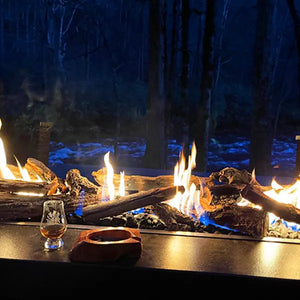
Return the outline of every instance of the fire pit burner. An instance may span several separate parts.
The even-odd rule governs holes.
[[[83,176],[78,169],[70,169],[66,174],[65,179],[59,177],[43,163],[33,158],[28,158],[24,168],[17,161],[18,167],[7,164],[3,143],[0,137],[0,221],[40,220],[42,204],[46,200],[63,200],[69,223],[81,223],[95,225],[136,227],[140,228],[191,231],[209,231],[209,226],[215,226],[238,233],[260,238],[268,235],[269,227],[281,218],[288,222],[282,223],[293,230],[300,230],[300,222],[300,179],[292,186],[281,186],[276,182],[270,186],[262,186],[256,181],[255,176],[246,171],[228,167],[218,172],[214,172],[208,177],[201,177],[191,174],[196,165],[196,147],[194,143],[191,149],[191,153],[187,160],[183,154],[175,166],[173,175],[161,175],[154,177],[149,176],[129,175],[122,172],[116,175],[109,159],[109,151],[104,157],[105,167],[92,172],[94,182]],[[289,236],[297,237],[298,233]]]

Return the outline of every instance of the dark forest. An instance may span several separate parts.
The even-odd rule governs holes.
[[[197,146],[197,170],[203,172],[209,171],[213,151],[219,151],[225,139],[242,137],[248,141],[245,167],[250,170],[254,168],[258,174],[271,174],[275,164],[272,155],[275,140],[295,144],[295,136],[300,130],[300,6],[297,0],[217,0],[80,0],[0,0],[0,115],[3,125],[0,134],[4,139],[9,153],[15,153],[21,160],[35,153],[34,139],[38,122],[52,122],[51,139],[54,143],[78,144],[110,139],[117,159],[120,143],[125,139],[144,139],[145,148],[140,166],[150,168],[163,169],[172,167],[168,162],[169,140],[176,140],[187,154],[193,140]],[[238,157],[239,148],[232,155]]]

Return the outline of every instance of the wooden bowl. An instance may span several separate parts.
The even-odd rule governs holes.
[[[111,228],[97,229],[82,231],[73,246],[69,254],[70,261],[85,262],[93,262],[114,261],[124,256],[126,257],[137,258],[141,255],[142,246],[140,233],[138,229],[127,228],[123,227],[109,227]]]

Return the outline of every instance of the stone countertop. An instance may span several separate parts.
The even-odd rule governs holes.
[[[111,263],[87,264],[70,262],[68,254],[74,242],[82,230],[96,228],[92,226],[78,225],[68,225],[68,231],[63,235],[64,245],[62,249],[55,251],[44,251],[43,244],[45,239],[41,236],[38,223],[0,223],[0,265],[1,273],[6,272],[5,281],[8,286],[16,281],[20,284],[34,281],[39,282],[40,287],[54,279],[59,281],[63,276],[65,285],[69,283],[76,287],[95,281],[100,282],[107,279],[150,280],[173,279],[205,281],[212,278],[216,281],[237,280],[244,282],[254,281],[259,282],[280,282],[298,284],[300,280],[300,243],[268,238],[259,241],[254,239],[237,236],[228,236],[217,234],[185,233],[173,233],[162,231],[141,230],[143,248],[141,257],[137,259],[124,259]]]

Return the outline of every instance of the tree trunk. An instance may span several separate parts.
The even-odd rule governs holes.
[[[5,40],[4,31],[4,15],[5,17],[4,10],[4,0],[0,0],[0,62],[1,66],[3,64],[5,51],[4,50],[4,38]],[[2,92],[2,88],[1,90],[0,92]],[[0,83],[1,85],[3,84],[1,83]]]
[[[154,0],[150,2],[149,31],[149,68],[148,89],[146,131],[146,150],[144,158],[144,163],[145,167],[158,168],[165,168],[166,164],[165,159],[166,155],[165,120],[165,105],[164,72],[165,62],[164,58],[163,21],[164,1]]]
[[[298,88],[300,88],[300,22],[300,18],[298,14],[296,9],[294,0],[287,0],[288,7],[293,20],[294,26],[295,36],[297,45],[298,61]],[[299,107],[300,105],[300,89],[299,90],[298,92],[299,96]]]
[[[217,49],[216,69],[216,73],[215,78],[214,89],[217,86],[221,71],[222,61],[222,57],[223,44],[224,34],[228,16],[229,9],[231,4],[231,0],[224,0],[224,2],[222,12],[221,26],[220,27],[218,36]]]
[[[273,119],[271,111],[272,97],[271,85],[273,78],[274,54],[272,42],[273,40],[272,33],[273,17],[275,10],[275,2],[271,0],[264,1],[258,1],[258,12],[256,32],[256,37],[254,47],[254,81],[253,104],[252,127],[250,149],[250,167],[255,169],[258,174],[268,174],[271,168],[273,133],[272,127]]]
[[[189,0],[182,0],[181,25],[181,44],[182,58],[181,81],[181,92],[182,110],[181,108],[182,114],[182,120],[181,129],[183,149],[184,156],[187,158],[189,155],[189,111],[190,110],[188,98],[189,73],[189,63],[190,59],[189,50],[189,25],[190,9],[190,5]]]
[[[179,26],[178,28],[179,18],[178,8],[179,2],[176,0],[174,0],[172,7],[172,21],[171,30],[169,63],[168,74],[166,82],[166,94],[165,111],[165,115],[166,119],[165,120],[168,125],[167,129],[169,130],[167,134],[172,132],[174,129],[174,112],[173,114],[174,106],[174,89],[176,85],[176,67],[178,42]]]
[[[216,1],[206,0],[206,14],[204,34],[203,43],[203,67],[201,85],[201,101],[200,106],[198,110],[197,122],[197,126],[195,136],[196,143],[197,149],[197,159],[196,161],[198,171],[206,171],[207,165],[208,148],[209,140],[209,136],[211,117],[211,112],[212,98],[214,86],[215,62],[215,53],[213,45],[215,37],[215,26],[214,19],[216,12]]]

